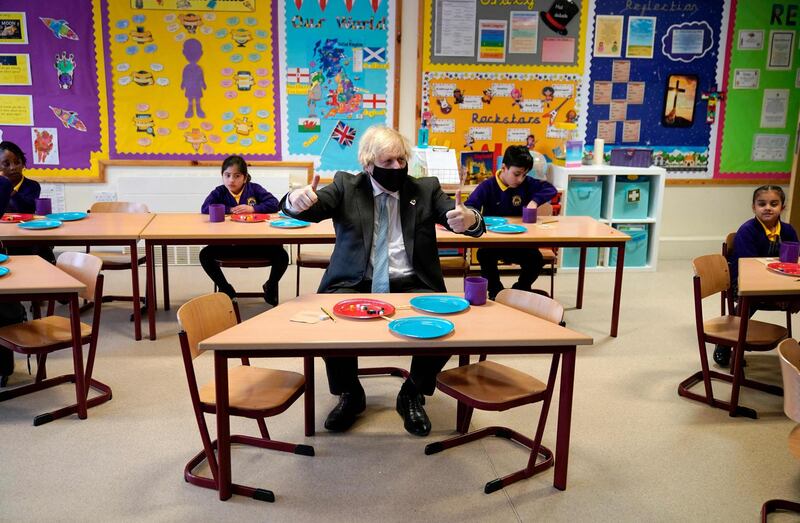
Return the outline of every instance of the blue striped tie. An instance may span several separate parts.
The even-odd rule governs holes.
[[[390,291],[389,280],[389,261],[388,234],[389,224],[387,202],[388,194],[384,192],[377,196],[377,208],[378,212],[377,229],[377,233],[373,247],[372,264],[373,268],[371,293],[386,293]]]

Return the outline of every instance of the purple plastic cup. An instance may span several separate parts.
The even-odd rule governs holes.
[[[481,277],[467,277],[464,281],[464,297],[471,305],[480,306],[486,303],[487,299],[488,279]]]
[[[209,204],[209,222],[224,222],[225,218],[225,204]]]
[[[537,219],[537,208],[524,207],[522,210],[522,221],[525,223],[536,223]]]
[[[37,198],[35,201],[35,214],[40,216],[47,215],[52,213],[52,203],[51,198]]]
[[[800,255],[800,243],[796,242],[789,241],[781,242],[779,256],[780,262],[787,263],[797,263]]]

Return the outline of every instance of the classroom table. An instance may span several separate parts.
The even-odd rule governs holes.
[[[85,284],[38,256],[32,255],[14,255],[1,265],[8,268],[10,272],[0,278],[0,302],[31,300],[64,299],[69,301],[71,331],[73,344],[73,360],[75,379],[77,413],[80,419],[87,419],[87,390],[86,390],[80,326],[80,311],[78,293],[86,289]],[[13,388],[0,393],[8,399],[15,397]]]
[[[794,296],[800,294],[800,280],[795,276],[780,274],[770,271],[765,264],[778,259],[754,258],[740,258],[738,279],[739,313],[740,318],[749,318],[750,303],[754,299],[766,297]],[[747,333],[748,321],[740,321],[740,325],[737,344],[733,355],[734,361],[733,376],[729,415],[733,416],[742,415],[753,418],[757,418],[757,412],[753,409],[739,405],[739,393],[744,380],[744,374],[741,368],[744,356],[744,350]],[[782,395],[781,387],[764,384],[759,389],[775,394]]]
[[[231,495],[230,430],[228,384],[228,359],[244,357],[303,357],[307,383],[305,398],[307,436],[314,434],[314,357],[331,356],[459,355],[459,365],[467,364],[469,354],[562,354],[555,460],[554,486],[563,491],[566,487],[575,363],[577,346],[592,345],[592,338],[491,300],[485,306],[473,306],[461,313],[445,316],[456,325],[453,332],[441,338],[430,340],[418,340],[399,336],[392,333],[383,319],[355,320],[337,317],[335,322],[327,320],[312,324],[294,322],[289,319],[302,312],[321,312],[320,306],[331,312],[338,301],[361,296],[356,294],[309,294],[293,299],[207,339],[199,344],[200,349],[214,351],[218,448],[218,466],[219,498],[226,501]],[[383,300],[397,306],[406,304],[417,294],[370,294],[369,298]],[[391,317],[400,318],[421,315],[413,310],[399,310]],[[486,329],[487,325],[501,325],[503,329]]]
[[[437,242],[440,247],[537,247],[550,247],[554,248],[571,247],[580,248],[580,258],[578,272],[578,284],[576,308],[582,309],[586,265],[586,249],[592,247],[602,247],[617,248],[617,253],[610,333],[612,337],[617,337],[621,297],[622,281],[624,269],[625,244],[631,237],[609,225],[587,216],[544,216],[539,218],[536,224],[523,224],[521,217],[508,217],[508,223],[526,225],[527,232],[515,234],[504,234],[488,231],[478,239],[441,229],[437,230]]]
[[[14,224],[0,224],[0,241],[7,245],[37,244],[71,246],[127,246],[130,250],[131,265],[135,269],[131,271],[132,297],[135,336],[135,340],[141,340],[141,311],[139,286],[138,261],[137,243],[141,232],[155,215],[151,214],[116,213],[90,213],[87,218],[75,221],[66,221],[58,228],[42,230],[23,229]]]
[[[285,229],[271,227],[269,222],[280,217],[276,214],[271,215],[269,221],[252,223],[233,222],[228,215],[224,222],[210,222],[208,215],[197,213],[158,213],[140,234],[145,243],[147,278],[147,297],[150,340],[156,340],[155,323],[155,299],[151,299],[155,294],[155,280],[154,247],[161,244],[162,248],[168,245],[283,244],[308,244],[335,243],[335,237],[332,222],[313,223],[308,227]],[[166,258],[162,262],[162,274],[164,290],[164,309],[169,310],[168,272]]]

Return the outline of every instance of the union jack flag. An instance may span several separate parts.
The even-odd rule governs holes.
[[[347,125],[342,121],[338,121],[338,122],[332,133],[331,137],[337,141],[341,145],[345,147],[350,146],[353,144],[356,134],[356,129]]]

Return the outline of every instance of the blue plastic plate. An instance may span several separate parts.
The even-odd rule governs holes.
[[[492,232],[506,234],[514,234],[526,232],[527,230],[526,226],[515,224],[501,224],[487,227],[487,230]]]
[[[6,267],[0,267],[0,277],[7,275],[10,271],[10,269]]]
[[[448,334],[454,330],[454,325],[451,321],[441,318],[422,316],[418,316],[394,320],[388,324],[390,331],[400,335],[412,338],[425,339],[442,337]]]
[[[47,218],[51,220],[68,221],[75,221],[80,220],[85,218],[89,215],[84,212],[63,212],[61,213],[55,213],[46,215],[46,219]]]
[[[4,254],[0,254],[0,263],[3,263],[9,259],[8,255]]]
[[[26,222],[22,222],[18,224],[19,227],[25,229],[30,229],[39,230],[56,228],[61,226],[62,222],[58,220],[50,219],[45,219],[41,220],[37,220]]]
[[[507,218],[495,216],[484,216],[484,221],[487,227],[506,224],[508,222]]]
[[[311,222],[308,222],[292,218],[270,221],[270,226],[278,228],[300,228],[309,226]]]
[[[421,311],[426,312],[442,314],[449,314],[463,311],[469,307],[469,302],[465,299],[457,296],[441,295],[427,295],[414,297],[410,301],[411,306]]]

